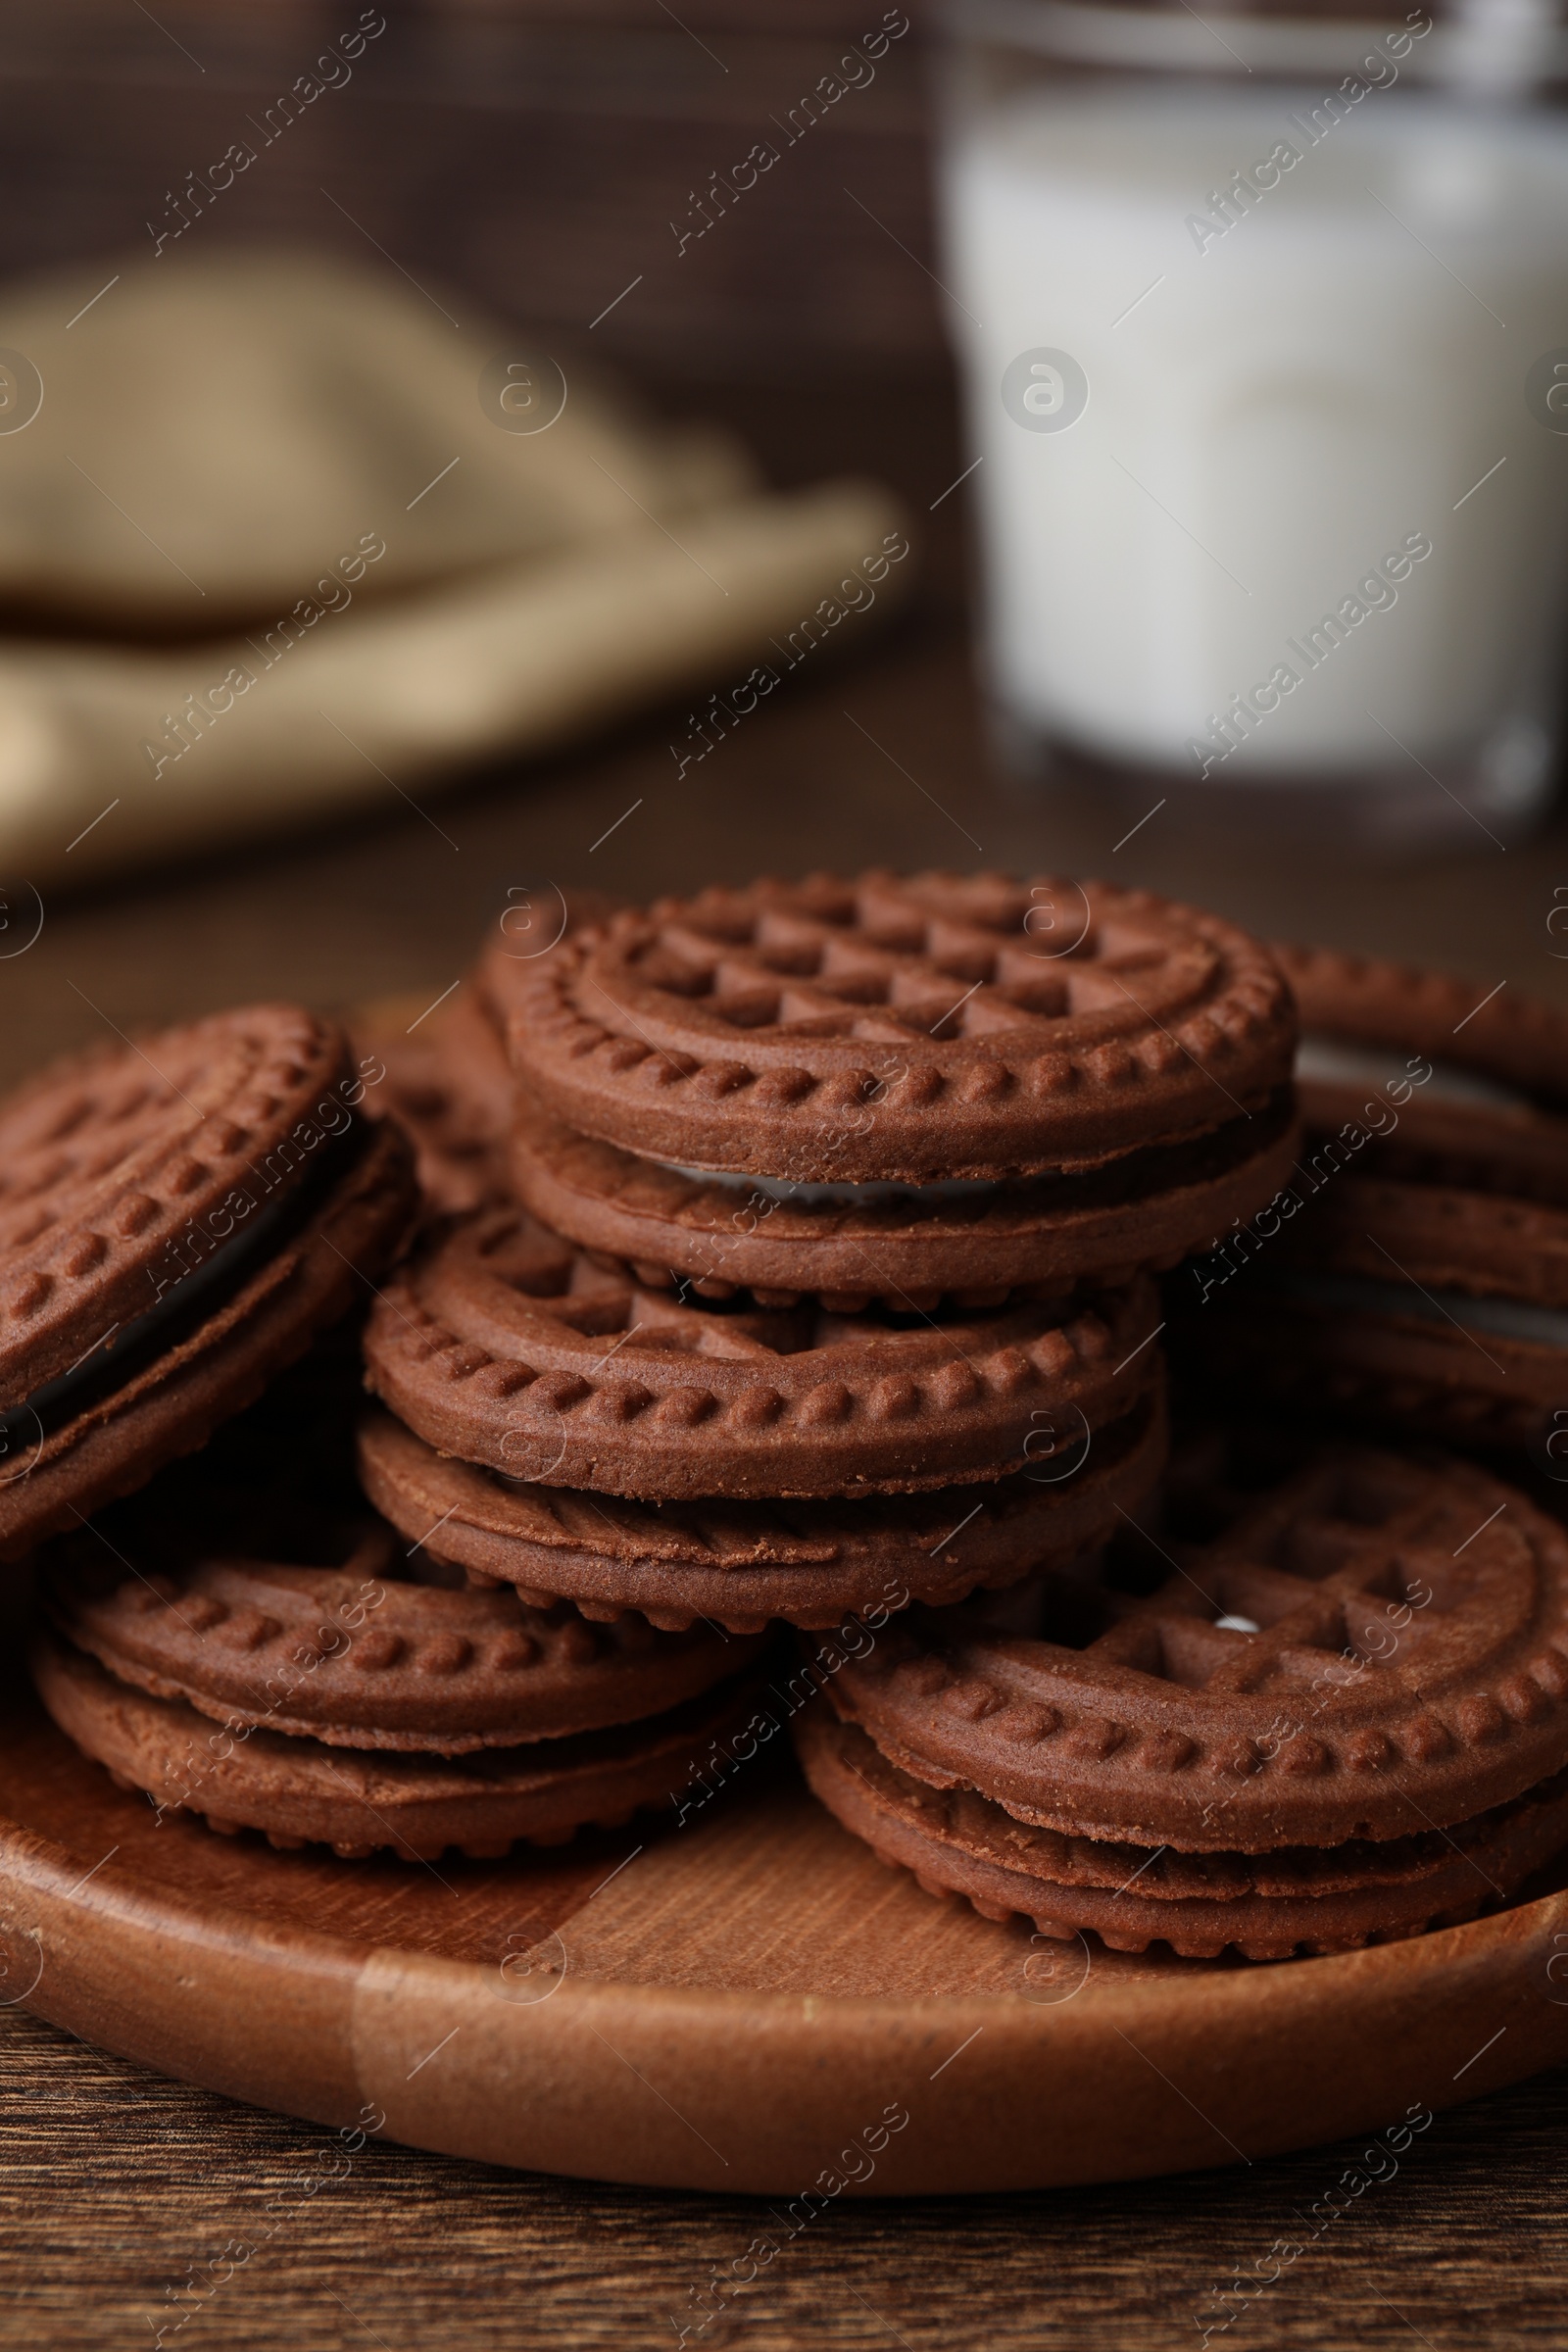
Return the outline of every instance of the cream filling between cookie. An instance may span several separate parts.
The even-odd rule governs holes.
[[[1409,1285],[1368,1277],[1277,1270],[1259,1286],[1311,1302],[1356,1311],[1393,1313],[1552,1348],[1568,1349],[1568,1311],[1501,1298],[1480,1298],[1454,1291],[1428,1291]]]
[[[968,1200],[983,1200],[1016,1192],[1021,1184],[1131,1187],[1115,1197],[1142,1199],[1189,1182],[1206,1182],[1233,1169],[1283,1135],[1294,1109],[1288,1088],[1275,1091],[1254,1125],[1254,1112],[1188,1137],[1163,1138],[1102,1160],[1070,1161],[1060,1166],[992,1178],[943,1178],[927,1181],[877,1179],[862,1181],[794,1179],[648,1158],[645,1163],[692,1183],[719,1186],[733,1196],[753,1198],[760,1202],[864,1207],[888,1204],[918,1209]],[[1196,1169],[1189,1162],[1195,1152],[1204,1163]]]
[[[817,1204],[866,1205],[887,1202],[922,1203],[991,1195],[1004,1189],[1004,1179],[947,1179],[925,1184],[880,1180],[861,1182],[804,1182],[656,1161],[661,1168],[694,1182],[717,1184],[734,1192],[756,1193],[770,1200]]]
[[[1302,1036],[1296,1060],[1297,1080],[1308,1083],[1384,1087],[1410,1079],[1407,1061],[1393,1047],[1385,1049],[1352,1043],[1331,1036],[1309,1033]],[[1534,1107],[1530,1098],[1517,1088],[1447,1062],[1425,1056],[1432,1075],[1422,1083],[1423,1098],[1486,1108],[1526,1111]]]
[[[348,1127],[328,1139],[314,1166],[304,1166],[277,1199],[265,1203],[203,1260],[159,1292],[150,1307],[108,1330],[74,1364],[0,1413],[0,1466],[11,1462],[19,1438],[29,1444],[111,1389],[122,1385],[226,1302],[344,1175],[366,1146],[372,1127],[368,1118],[353,1117]]]

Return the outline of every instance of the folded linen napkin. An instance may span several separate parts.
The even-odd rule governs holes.
[[[125,265],[84,311],[92,270],[13,288],[0,306],[0,872],[44,884],[237,838],[349,806],[425,793],[486,758],[541,752],[658,699],[725,685],[750,662],[761,691],[850,614],[901,594],[912,570],[900,508],[875,484],[848,481],[786,496],[767,492],[726,435],[653,427],[602,382],[563,371],[535,343],[396,283],[315,257],[227,249]]]

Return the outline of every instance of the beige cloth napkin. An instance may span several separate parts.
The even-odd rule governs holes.
[[[731,725],[818,643],[904,591],[913,570],[901,510],[877,485],[847,481],[785,497],[761,489],[743,452],[721,434],[652,428],[607,389],[448,298],[314,258],[214,250],[126,265],[84,312],[92,271],[14,288],[0,304],[0,609],[14,633],[0,636],[0,874],[41,885],[247,835],[338,808],[424,797],[477,760],[544,750],[663,696],[716,690],[728,714],[704,733],[681,728],[670,770]]]

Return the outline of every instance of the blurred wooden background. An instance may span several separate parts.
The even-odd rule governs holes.
[[[320,191],[325,187],[388,255],[423,281],[442,281],[580,349],[594,318],[635,279],[642,280],[593,331],[592,349],[646,378],[797,377],[870,364],[906,366],[927,376],[946,368],[931,264],[924,123],[926,60],[919,26],[890,40],[869,83],[849,91],[790,146],[788,114],[859,39],[906,13],[882,0],[683,0],[678,14],[653,0],[388,0],[384,10],[359,0],[161,1],[155,15],[126,0],[77,0],[49,9],[8,0],[0,10],[0,77],[9,127],[0,160],[0,273],[153,246],[146,220],[163,225],[189,171],[201,176],[236,138],[259,152],[201,226],[228,239],[305,241],[368,260],[371,249]],[[254,126],[333,41],[385,15],[343,86],[327,90],[265,149]],[[741,162],[756,141],[770,141],[781,159],[705,236],[680,250],[670,224],[701,225],[691,199]]]

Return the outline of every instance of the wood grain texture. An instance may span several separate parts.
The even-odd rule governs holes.
[[[205,2352],[366,2352],[366,2347],[624,2352],[676,2345],[670,2313],[692,2319],[693,2298],[770,2224],[756,2200],[640,2193],[514,2174],[372,2142],[329,2184],[310,2194],[337,2136],[162,2080],[14,2010],[0,2016],[0,2342],[87,2348],[142,2345],[190,2297],[169,2294],[227,2245],[256,2250],[171,2342]],[[796,2239],[723,2318],[687,2342],[777,2352],[949,2351],[980,2342],[1010,2352],[1114,2345],[1142,2352],[1191,2352],[1214,2290],[1265,2253],[1360,2152],[1357,2140],[1293,2157],[1153,2183],[906,2205],[844,2205]],[[1537,2347],[1560,2341],[1567,2074],[1559,2072],[1439,2119],[1398,2174],[1324,2231],[1246,2325],[1210,2341],[1298,2352]]]

